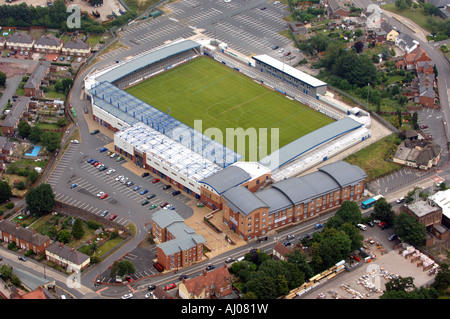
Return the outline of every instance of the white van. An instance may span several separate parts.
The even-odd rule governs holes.
[[[359,224],[357,225],[360,229],[365,231],[367,228],[368,227],[362,224]]]

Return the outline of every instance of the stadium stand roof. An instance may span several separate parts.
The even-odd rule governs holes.
[[[327,125],[303,136],[296,140],[282,147],[278,150],[265,157],[258,162],[261,164],[271,168],[272,171],[290,162],[300,156],[326,142],[361,127],[363,124],[349,117],[345,118]]]
[[[120,64],[106,73],[100,75],[95,79],[99,82],[107,81],[109,82],[113,82],[131,73],[149,65],[179,53],[185,51],[196,48],[202,45],[192,40],[183,40],[185,41],[176,42],[167,46],[161,47],[156,50],[151,52],[147,52],[141,55],[136,58],[126,61],[126,63]]]
[[[292,67],[268,55],[264,54],[263,55],[253,56],[252,58],[256,60],[266,64],[276,69],[281,72],[282,72],[303,82],[313,87],[318,87],[327,85],[328,84],[314,77]]]
[[[134,146],[139,152],[145,152],[170,167],[174,170],[195,181],[201,180],[220,170],[221,167],[186,147],[163,134],[142,123],[138,123],[130,127],[114,133],[119,138]]]
[[[151,128],[163,134],[213,162],[223,167],[230,165],[242,158],[242,155],[236,153],[232,150],[215,141],[165,113],[148,104],[108,82],[102,82],[89,90],[95,105],[118,118],[131,126],[138,122],[142,122]]]

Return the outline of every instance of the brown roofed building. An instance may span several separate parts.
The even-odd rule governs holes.
[[[58,242],[55,242],[46,249],[46,256],[47,260],[51,261],[56,264],[61,266],[68,271],[76,272],[80,272],[89,266],[90,262],[90,257],[70,247]]]
[[[14,105],[10,112],[9,112],[1,125],[3,135],[13,135],[13,134],[19,123],[20,119],[24,113],[28,108],[28,106],[30,99],[29,97],[21,97],[19,101]]]
[[[34,50],[35,52],[46,53],[60,53],[63,46],[63,41],[52,34],[43,34],[39,39],[35,41],[34,46]]]
[[[46,248],[50,246],[50,238],[46,236],[39,234],[35,231],[21,227],[17,224],[10,221],[1,219],[0,222],[0,239],[7,243],[15,242],[20,249],[31,250],[37,255],[41,255],[45,253]]]
[[[47,75],[49,72],[51,63],[48,61],[40,61],[38,65],[36,65],[32,73],[28,79],[24,86],[24,95],[27,96],[37,96],[39,95],[40,87],[44,79]]]
[[[202,275],[189,279],[185,279],[178,285],[180,299],[215,299],[222,298],[231,294],[232,290],[231,276],[226,265],[222,267],[209,271],[204,270]]]

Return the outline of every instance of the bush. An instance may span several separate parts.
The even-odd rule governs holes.
[[[9,209],[8,210],[13,208],[15,204],[12,202],[10,202],[6,204],[5,207],[5,208]]]

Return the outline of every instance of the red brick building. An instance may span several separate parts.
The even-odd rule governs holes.
[[[41,255],[45,253],[46,248],[50,246],[50,238],[46,236],[39,234],[35,231],[21,227],[19,224],[16,224],[10,221],[1,219],[0,222],[0,239],[7,243],[15,242],[18,247],[27,251],[31,250],[37,255]]]

